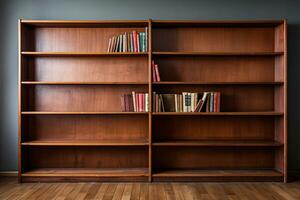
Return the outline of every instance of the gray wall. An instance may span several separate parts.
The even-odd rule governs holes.
[[[2,0],[0,3],[0,70],[0,124],[0,170],[17,170],[17,100],[18,96],[17,87],[18,68],[17,61],[17,21],[19,18],[28,19],[146,19],[150,18],[155,19],[192,19],[197,20],[218,19],[222,20],[227,19],[280,19],[287,18],[289,23],[288,32],[289,41],[288,43],[289,59],[288,57],[289,67],[288,73],[289,79],[289,93],[288,97],[289,109],[289,170],[300,170],[300,156],[296,153],[300,153],[300,102],[299,81],[300,75],[300,16],[299,12],[300,8],[300,1],[294,0],[206,0],[148,0],[143,2],[143,0],[69,0]]]

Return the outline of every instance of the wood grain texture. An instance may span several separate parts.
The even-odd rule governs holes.
[[[18,184],[15,178],[0,178],[0,199],[18,199],[22,200],[35,199],[45,200],[64,199],[96,199],[100,200],[109,199],[122,199],[145,200],[149,200],[153,199],[158,200],[183,199],[202,199],[211,200],[222,199],[239,200],[250,199],[269,200],[273,198],[280,200],[296,200],[300,198],[300,182],[295,182],[286,184],[278,183],[151,183],[94,183],[34,183]]]

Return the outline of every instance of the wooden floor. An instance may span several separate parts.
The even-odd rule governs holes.
[[[283,199],[292,200],[300,200],[300,182],[294,182],[286,184],[280,183],[150,183],[152,184],[146,183],[30,183],[18,184],[16,178],[0,178],[0,200],[13,199],[36,199],[49,200],[54,199],[58,200],[85,199],[95,199],[112,200],[122,199],[126,200],[133,199],[148,199],[159,200],[161,199],[176,200],[204,199],[209,200],[235,200],[239,199],[244,200],[279,200]]]

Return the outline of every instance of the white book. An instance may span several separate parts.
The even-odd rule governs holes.
[[[191,101],[190,108],[189,112],[192,112],[194,110],[194,106],[195,102],[194,103],[195,97],[194,98],[195,94],[194,93],[190,93]]]
[[[149,112],[149,98],[147,97],[149,97],[148,93],[145,93],[145,112]]]
[[[136,101],[136,95],[134,91],[132,91],[132,95],[133,101],[134,112],[137,112]]]

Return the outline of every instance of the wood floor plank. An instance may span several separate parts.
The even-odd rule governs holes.
[[[29,183],[19,184],[16,179],[0,179],[0,199],[5,200],[79,200],[152,200],[196,200],[200,199],[213,200],[296,200],[300,199],[300,182],[286,183],[238,183],[188,183]]]

